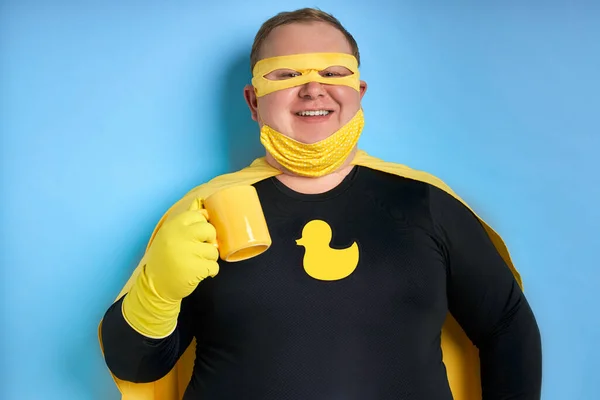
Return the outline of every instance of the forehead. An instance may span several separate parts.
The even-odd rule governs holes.
[[[270,33],[261,47],[260,54],[260,58],[266,58],[294,54],[327,52],[352,54],[352,49],[348,41],[342,32],[330,24],[323,22],[311,22],[309,23],[293,23],[277,27]]]

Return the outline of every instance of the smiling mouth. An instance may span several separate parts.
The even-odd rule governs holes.
[[[296,113],[297,116],[306,117],[313,117],[326,116],[333,112],[334,111],[328,110],[316,110],[312,111],[301,111]]]

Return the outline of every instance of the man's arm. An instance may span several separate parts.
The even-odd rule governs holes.
[[[430,208],[436,231],[444,249],[447,266],[447,293],[449,310],[479,350],[480,355],[483,400],[528,400],[541,399],[541,343],[539,330],[530,306],[510,270],[499,254],[476,216],[457,200],[433,186],[430,190]]]
[[[189,297],[204,278],[216,276],[219,269],[219,252],[213,243],[216,243],[216,230],[207,220],[201,206],[201,199],[195,198],[185,211],[164,222],[156,233],[140,264],[141,269],[128,293],[108,310],[103,320],[101,331],[106,363],[113,374],[122,380],[134,382],[149,382],[157,380],[169,372],[192,340],[198,315],[194,313],[195,308]]]
[[[177,327],[173,333],[162,339],[156,339],[148,338],[137,332],[127,323],[122,314],[122,308],[123,297],[113,304],[107,311],[102,322],[101,332],[106,364],[112,373],[119,379],[137,383],[153,382],[165,376],[173,367],[179,358],[190,344],[193,337],[193,325],[194,321],[189,304],[186,300],[182,301],[181,310],[178,317]]]

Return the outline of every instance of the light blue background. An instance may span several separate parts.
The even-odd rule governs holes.
[[[191,188],[216,175],[245,165],[261,152],[256,129],[243,103],[242,86],[249,81],[248,56],[253,37],[262,22],[279,11],[315,5],[337,16],[356,37],[363,57],[362,74],[370,85],[364,101],[367,123],[360,146],[374,155],[434,173],[446,181],[504,236],[525,281],[526,291],[542,329],[544,353],[544,400],[600,399],[600,333],[598,252],[599,241],[600,59],[600,1],[560,1],[286,1],[46,1],[16,0],[0,2],[1,260],[1,366],[0,399],[115,399],[119,397],[100,355],[96,337],[96,325],[134,267],[154,225],[165,209]]]

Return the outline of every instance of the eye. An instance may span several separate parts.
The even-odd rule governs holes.
[[[265,75],[265,78],[271,80],[284,80],[293,78],[301,75],[302,74],[297,71],[296,71],[288,69],[281,69],[270,72],[269,74]]]
[[[343,77],[348,76],[354,74],[350,70],[345,67],[339,66],[332,66],[328,68],[319,72],[319,73],[322,77],[333,78]]]
[[[285,72],[280,74],[279,77],[284,78],[290,78],[298,76],[300,76],[300,73],[296,72]]]

